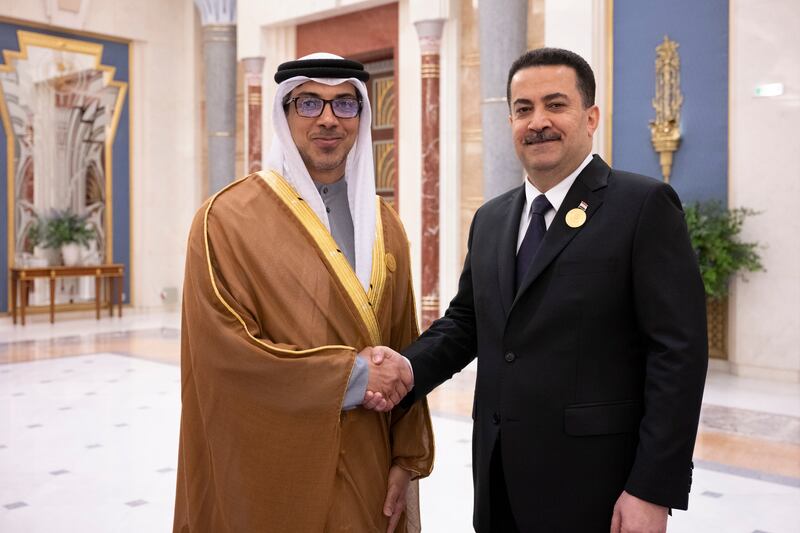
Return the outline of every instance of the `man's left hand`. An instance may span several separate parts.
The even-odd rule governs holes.
[[[668,509],[664,507],[643,500],[623,491],[615,504],[611,524],[611,533],[666,533]]]
[[[395,465],[390,468],[388,479],[388,483],[387,494],[383,509],[384,515],[390,518],[387,533],[392,533],[396,527],[407,503],[406,499],[412,473],[399,466]]]
[[[381,369],[384,365],[396,367],[396,374],[400,376],[401,382],[395,390],[388,389],[384,392],[368,383],[368,387],[362,405],[366,409],[374,410],[380,412],[386,412],[393,409],[413,386],[413,373],[410,363],[399,353],[385,346],[377,346],[365,349],[359,356],[370,357],[370,381],[377,380]]]

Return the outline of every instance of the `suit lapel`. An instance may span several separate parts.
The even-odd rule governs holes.
[[[520,287],[512,304],[512,308],[523,294],[572,239],[585,227],[591,223],[592,217],[602,203],[602,196],[595,192],[605,187],[610,169],[599,156],[594,156],[593,160],[587,166],[579,175],[569,190],[545,235],[540,247]],[[575,228],[569,227],[565,221],[566,214],[572,209],[577,208],[582,201],[589,205],[586,210],[587,219],[582,226]]]
[[[510,311],[514,297],[516,266],[516,253],[520,219],[525,201],[524,184],[514,194],[510,195],[505,205],[500,208],[504,217],[502,230],[499,234],[497,254],[498,260],[498,271],[501,299],[504,310],[507,316]]]

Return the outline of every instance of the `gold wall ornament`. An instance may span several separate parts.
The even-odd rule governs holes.
[[[673,154],[679,147],[681,139],[680,122],[680,112],[683,101],[683,97],[680,90],[680,58],[678,54],[678,43],[671,40],[665,35],[663,43],[656,47],[656,92],[652,104],[656,112],[656,119],[650,122],[651,138],[654,149],[659,155],[659,160],[663,176],[665,182],[669,182],[672,168]]]

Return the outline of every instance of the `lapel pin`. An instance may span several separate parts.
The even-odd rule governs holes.
[[[585,223],[587,217],[586,214],[586,209],[588,208],[588,204],[582,200],[578,207],[570,210],[566,215],[565,220],[568,226],[572,228],[577,228],[581,226]]]

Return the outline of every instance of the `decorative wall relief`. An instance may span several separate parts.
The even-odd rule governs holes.
[[[20,263],[24,254],[34,252],[29,236],[31,226],[55,211],[69,211],[86,217],[96,236],[96,262],[103,262],[110,254],[110,147],[127,87],[126,83],[114,80],[115,69],[101,64],[102,45],[93,43],[20,30],[18,36],[20,51],[3,50],[4,65],[0,66],[0,87],[2,94],[3,114],[9,141],[8,176],[13,185],[13,213],[10,222],[12,261]]]
[[[373,155],[375,165],[376,187],[376,192],[396,209],[396,195],[397,186],[395,132],[395,122],[397,114],[396,103],[396,93],[394,71],[394,63],[392,59],[366,63],[365,68],[371,75],[368,85],[368,89],[372,111],[372,121]]]
[[[678,52],[678,44],[665,36],[663,43],[656,47],[656,73],[655,98],[651,101],[656,113],[656,119],[650,122],[651,137],[653,148],[659,155],[659,161],[664,181],[669,182],[672,169],[673,154],[679,148],[681,139],[680,114],[683,98],[680,88],[680,58]]]
[[[7,210],[4,217],[3,266],[40,266],[61,264],[65,245],[81,249],[76,260],[80,264],[100,264],[122,259],[127,265],[128,255],[114,248],[114,217],[117,210],[124,216],[120,243],[127,249],[129,156],[128,117],[125,104],[128,87],[128,45],[91,36],[84,37],[46,29],[39,30],[4,22],[0,26],[6,43],[11,36],[17,48],[3,48],[0,69],[0,113],[3,125],[4,164],[2,169]],[[71,303],[94,299],[94,284],[66,278],[59,281],[56,291],[56,303]],[[80,240],[55,230],[57,221],[68,216],[83,221],[77,230],[88,238]],[[124,133],[120,159],[115,163],[112,150],[118,125],[122,119]],[[34,305],[50,302],[45,288],[35,284],[28,301]],[[114,177],[111,170],[122,180],[121,201],[112,200]],[[7,285],[0,282],[0,310],[5,309]],[[116,64],[122,62],[123,74],[119,75],[116,66],[107,64],[109,59]]]

